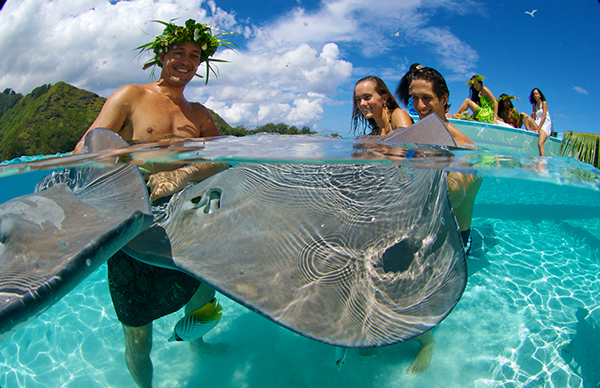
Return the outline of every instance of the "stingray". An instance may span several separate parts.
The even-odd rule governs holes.
[[[16,198],[0,205],[0,339],[3,340],[43,312],[65,295],[135,236],[148,227],[153,220],[144,181],[134,165],[102,168],[78,168],[55,172],[47,176],[40,185],[46,188],[42,191]],[[95,152],[99,150],[127,146],[126,142],[113,132],[106,130],[96,130],[87,137],[84,152]]]
[[[125,244],[124,251],[141,261],[186,272],[250,309],[299,334],[318,341],[342,347],[368,347],[389,345],[415,337],[440,323],[458,303],[466,284],[466,259],[458,228],[449,203],[445,175],[441,170],[412,168],[393,163],[361,164],[262,164],[245,163],[237,165],[174,195],[169,202],[166,215],[139,234],[148,224],[148,198],[135,168],[130,168],[134,188],[124,181],[111,181],[111,168],[107,173],[83,171],[81,175],[100,174],[100,182],[89,189],[89,202],[59,182],[71,180],[53,177],[40,194],[55,204],[44,222],[30,220],[34,209],[10,203],[27,203],[27,196],[2,204],[2,211],[14,225],[21,216],[28,228],[2,230],[1,277],[8,276],[12,283],[1,280],[2,295],[13,295],[6,304],[0,305],[0,331],[4,333],[43,311]],[[426,130],[428,139],[451,146],[455,144],[442,122],[434,115],[410,127],[396,131],[391,140],[395,143],[418,143]],[[95,237],[79,236],[85,232],[82,219],[87,216],[84,204],[104,214],[90,225]],[[114,220],[115,226],[102,233],[99,220]],[[77,243],[81,248],[68,255],[62,249]],[[74,195],[77,205],[64,206],[61,201]],[[111,201],[112,194],[131,199],[131,208],[127,207],[128,199]],[[134,217],[135,227],[127,227],[123,218]],[[20,213],[7,210],[19,207],[24,210]],[[65,232],[68,218],[72,228]],[[66,218],[59,222],[55,213]],[[49,235],[41,240],[41,231]],[[63,174],[73,176],[72,169]]]
[[[395,164],[259,164],[245,163],[237,165],[179,193],[169,203],[168,216],[132,240],[124,249],[130,255],[149,264],[178,269],[194,276],[246,307],[297,333],[318,341],[341,347],[375,347],[401,342],[421,334],[435,326],[447,316],[459,300],[466,284],[465,255],[457,224],[450,208],[444,171],[429,169],[413,169]],[[421,131],[440,132],[444,143],[455,144],[441,121],[436,117],[394,134],[393,142],[413,142],[412,132],[421,135]]]

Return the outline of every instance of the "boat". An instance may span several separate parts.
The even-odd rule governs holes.
[[[459,130],[467,136],[479,147],[496,151],[509,151],[534,156],[539,156],[538,144],[538,134],[534,132],[509,126],[492,124],[474,121],[457,119],[449,119],[450,122]],[[547,156],[559,156],[562,139],[557,137],[549,136],[544,144],[544,149]]]

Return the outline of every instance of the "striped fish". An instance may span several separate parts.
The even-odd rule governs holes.
[[[178,321],[174,328],[173,335],[169,338],[169,342],[178,341],[192,341],[201,338],[217,325],[222,315],[222,308],[214,297],[212,300],[196,310],[188,314]]]

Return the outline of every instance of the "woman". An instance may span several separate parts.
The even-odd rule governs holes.
[[[418,69],[422,69],[423,67],[420,63],[415,63],[410,66],[409,70],[401,79],[396,90],[396,95],[398,99],[408,110],[410,115],[418,115],[413,103],[412,97],[410,97],[409,90],[409,86],[414,74]]]
[[[407,127],[412,124],[412,120],[408,114],[400,108],[398,104],[385,84],[380,78],[373,76],[368,76],[358,81],[355,86],[353,98],[352,128],[354,133],[357,134],[359,124],[365,128],[363,134],[366,134],[366,127],[370,129],[369,135],[386,135],[398,127]]]
[[[498,106],[497,101],[490,90],[482,84],[484,77],[480,75],[474,75],[466,84],[470,86],[470,97],[464,100],[464,101],[458,110],[452,117],[457,118],[461,117],[461,113],[471,109],[475,120],[488,123],[497,123],[498,119]]]
[[[535,88],[530,92],[529,100],[533,108],[532,117],[526,116],[524,122],[527,130],[532,130],[539,133],[538,146],[540,156],[545,156],[544,144],[546,140],[551,133],[552,127],[551,119],[545,97],[539,88]]]
[[[519,113],[513,105],[511,101],[517,97],[505,94],[501,94],[497,101],[498,101],[498,120],[515,128],[521,128],[523,124],[523,114],[519,114]]]

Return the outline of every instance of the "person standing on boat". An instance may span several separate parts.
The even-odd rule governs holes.
[[[464,100],[456,113],[451,117],[459,119],[463,112],[467,111],[469,108],[473,113],[473,118],[477,121],[494,124],[497,123],[498,117],[498,105],[497,101],[489,88],[485,87],[483,84],[484,77],[480,75],[474,75],[466,84],[470,86],[470,97]]]
[[[449,109],[449,91],[445,80],[441,74],[432,68],[426,67],[415,71],[409,86],[409,92],[420,119],[435,113],[444,123],[453,137],[458,146],[474,147],[472,140],[465,135],[449,122],[446,115]],[[471,224],[474,204],[477,193],[483,180],[476,175],[453,172],[449,172],[447,178],[450,202],[460,230],[461,236],[466,248],[469,244]],[[424,373],[429,365],[434,351],[437,345],[431,330],[415,338],[421,343],[420,351],[406,373],[410,374]]]
[[[411,118],[405,111],[401,109],[384,82],[379,77],[369,76],[358,81],[355,86],[353,98],[352,127],[355,134],[358,130],[359,123],[365,128],[371,129],[369,135],[386,135],[393,130],[399,127],[409,127],[413,122]]]
[[[413,101],[409,94],[409,86],[412,79],[412,74],[417,70],[424,67],[419,63],[414,63],[410,66],[409,70],[401,79],[396,90],[396,95],[398,99],[408,110],[409,114],[414,116],[418,115],[418,114],[414,107]]]
[[[500,121],[511,126],[515,128],[521,128],[523,124],[523,113],[520,114],[512,104],[512,100],[516,98],[516,97],[502,93],[499,97],[498,100],[499,109],[498,107],[498,117]]]
[[[199,65],[206,61],[208,81],[209,60],[221,44],[227,47],[232,43],[218,38],[221,34],[213,35],[209,26],[190,19],[183,26],[162,22],[167,27],[154,41],[139,47],[141,53],[153,50],[154,56],[143,68],[158,66],[162,69],[157,82],[140,85],[127,85],[120,88],[107,99],[100,113],[88,131],[98,127],[104,127],[114,131],[127,141],[152,141],[169,137],[195,138],[221,136],[214,121],[207,109],[202,104],[188,102],[184,95],[185,86],[196,76]],[[182,272],[145,264],[120,251],[108,260],[108,276],[110,293],[117,315],[123,326],[126,346],[125,356],[128,369],[139,387],[148,388],[152,386],[153,368],[150,356],[152,344],[152,321],[185,307],[186,315],[213,301],[214,290],[196,279]],[[166,171],[154,172],[148,180],[152,200],[168,196],[182,189],[189,182],[199,181],[227,168],[229,164],[219,163],[197,163]],[[201,338],[192,342],[193,350],[200,352],[222,351],[224,346],[205,344]],[[83,147],[85,135],[75,148],[75,154]]]
[[[552,124],[545,96],[543,94],[540,89],[535,88],[530,92],[529,100],[533,108],[532,116],[525,120],[525,125],[528,130],[532,130],[538,133],[538,147],[540,156],[545,156],[544,144],[546,140],[551,134],[552,128]]]

